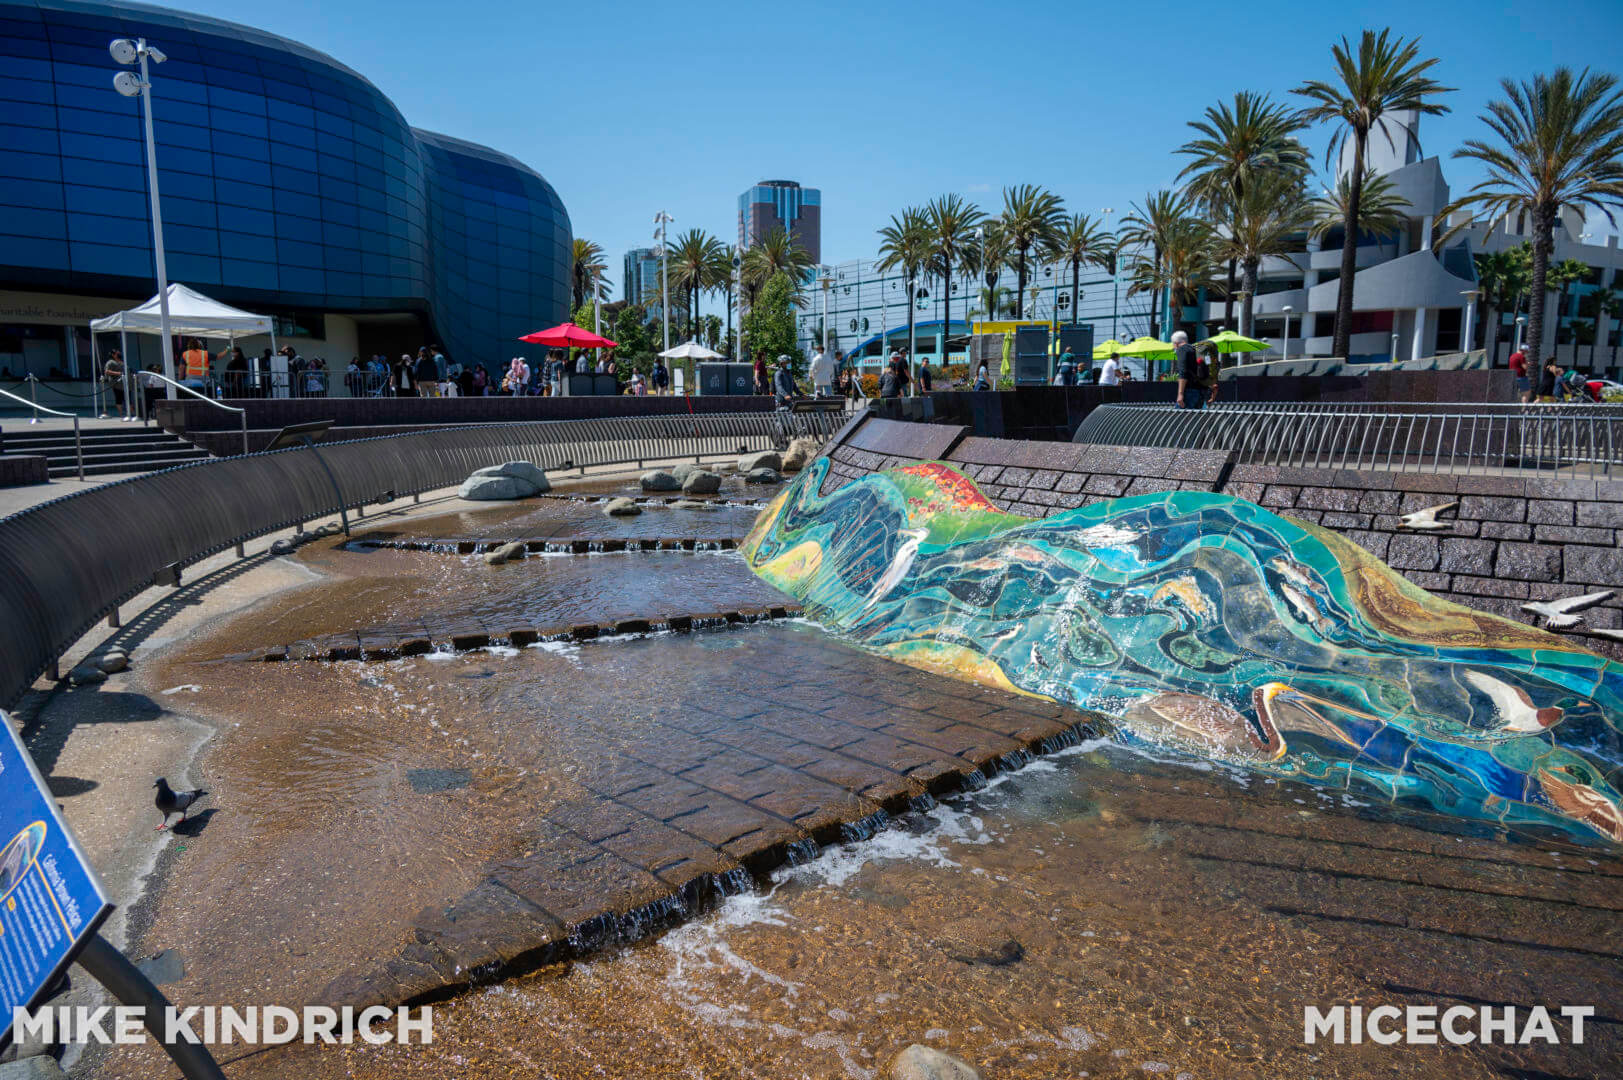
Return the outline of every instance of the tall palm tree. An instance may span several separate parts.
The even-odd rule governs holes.
[[[909,206],[899,217],[893,215],[889,224],[879,230],[880,239],[878,268],[881,272],[900,271],[906,286],[908,329],[910,351],[915,332],[915,299],[918,278],[930,264],[933,246],[928,219],[923,210]],[[881,342],[881,356],[885,352]]]
[[[1062,224],[1057,235],[1055,253],[1068,264],[1072,272],[1071,317],[1074,324],[1078,316],[1080,296],[1079,279],[1080,268],[1085,264],[1104,268],[1110,265],[1115,243],[1114,238],[1086,214],[1076,213]]]
[[[735,278],[733,264],[737,249],[732,245],[718,243],[713,258],[713,265],[711,271],[712,290],[723,292],[726,310],[726,340],[731,348],[732,334],[733,301],[735,292]]]
[[[1028,278],[1027,253],[1047,254],[1052,252],[1054,241],[1063,218],[1063,204],[1058,196],[1035,185],[1025,184],[1003,189],[1004,206],[1000,219],[1000,225],[1016,258],[1017,282],[1017,318],[1023,317],[1023,300]]]
[[[1489,367],[1496,366],[1499,340],[1503,313],[1515,300],[1516,257],[1511,250],[1478,253],[1473,256],[1484,314],[1484,346]],[[1468,341],[1464,343],[1464,351],[1470,351],[1472,343]]]
[[[975,272],[985,284],[981,292],[982,301],[990,319],[995,320],[1001,318],[1000,297],[1007,295],[1008,290],[998,286],[1003,271],[1011,265],[1013,251],[1008,235],[1002,227],[999,219],[986,220],[980,228],[980,234],[973,253],[972,265]]]
[[[1406,228],[1408,219],[1405,210],[1411,203],[1394,192],[1391,180],[1366,169],[1356,213],[1356,233],[1378,239],[1397,235]],[[1320,239],[1336,227],[1345,227],[1353,196],[1353,185],[1349,177],[1343,175],[1338,179],[1334,190],[1326,189],[1325,194],[1313,203],[1313,224],[1308,235]]]
[[[1157,280],[1163,276],[1159,268],[1165,252],[1175,236],[1181,237],[1187,230],[1187,224],[1193,219],[1194,205],[1185,192],[1162,190],[1149,193],[1142,205],[1132,204],[1131,213],[1123,218],[1122,229],[1118,236],[1119,251],[1129,247],[1139,249],[1128,258],[1135,280],[1145,277],[1144,266],[1146,259],[1144,249],[1148,248],[1150,253],[1147,261],[1157,267],[1146,276]],[[1150,336],[1159,338],[1161,306],[1158,301],[1159,287],[1149,288],[1151,295]]]
[[[792,293],[798,304],[804,288],[806,275],[814,264],[808,252],[782,226],[776,226],[745,253],[742,268],[746,294],[752,302],[756,292],[777,273],[783,272],[789,280]]]
[[[1194,300],[1202,289],[1215,289],[1217,261],[1215,235],[1209,225],[1195,217],[1186,216],[1173,224],[1163,235],[1161,246],[1154,257],[1146,257],[1141,250],[1133,259],[1131,267],[1132,280],[1128,290],[1129,296],[1144,292],[1165,293],[1175,314]],[[1156,331],[1152,321],[1152,337]]]
[[[1490,102],[1482,119],[1496,137],[1497,144],[1468,139],[1453,156],[1474,160],[1487,168],[1488,176],[1439,213],[1444,217],[1464,207],[1487,216],[1494,226],[1511,214],[1526,214],[1532,224],[1531,290],[1526,339],[1537,355],[1542,344],[1548,271],[1554,232],[1562,207],[1597,209],[1615,224],[1611,208],[1623,202],[1623,99],[1616,76],[1573,71],[1562,66],[1549,76],[1537,75],[1529,82],[1501,81],[1507,99]],[[1449,234],[1465,226],[1462,220]]]
[[[667,271],[670,286],[680,291],[684,297],[689,339],[696,337],[700,321],[699,303],[702,292],[708,290],[714,285],[717,256],[723,247],[719,240],[702,229],[691,229],[677,237],[669,252]]]
[[[976,240],[975,231],[985,217],[984,213],[957,194],[948,194],[932,200],[924,209],[931,246],[931,260],[941,274],[943,294],[943,334],[941,355],[945,364],[947,340],[951,332],[950,311],[953,267],[973,263]]]
[[[1312,222],[1313,208],[1306,195],[1301,173],[1276,171],[1255,176],[1236,199],[1229,192],[1214,196],[1212,205],[1219,210],[1218,219],[1226,224],[1224,231],[1216,237],[1216,255],[1241,268],[1241,288],[1244,295],[1240,316],[1240,334],[1251,337],[1253,331],[1253,308],[1261,262],[1264,257],[1286,255],[1298,247],[1296,237]]]
[[[571,276],[573,301],[571,314],[584,305],[595,281],[601,280],[607,285],[607,279],[603,276],[606,269],[603,251],[599,244],[579,237],[573,239]]]
[[[1552,337],[1554,347],[1558,349],[1561,342],[1561,319],[1566,315],[1570,288],[1585,278],[1589,271],[1588,266],[1582,261],[1568,258],[1547,269],[1547,285],[1552,286],[1558,291],[1558,300],[1555,313]],[[1574,357],[1576,361],[1576,348]]]
[[[1190,195],[1210,207],[1225,206],[1237,209],[1243,202],[1247,186],[1263,176],[1280,172],[1301,176],[1309,171],[1308,149],[1295,136],[1305,125],[1297,112],[1263,94],[1243,90],[1235,95],[1232,108],[1226,102],[1206,108],[1202,119],[1187,124],[1199,134],[1176,151],[1193,158],[1178,175],[1180,182],[1187,179]],[[1223,325],[1232,325],[1237,259],[1229,258]]]
[[[1449,109],[1431,99],[1450,90],[1424,74],[1438,62],[1436,58],[1420,59],[1418,38],[1411,42],[1391,35],[1390,29],[1363,32],[1356,52],[1345,37],[1332,49],[1337,82],[1309,81],[1293,91],[1315,103],[1304,110],[1301,117],[1309,123],[1327,121],[1336,125],[1326,153],[1326,165],[1336,160],[1348,139],[1353,146],[1340,273],[1338,281],[1338,299],[1332,353],[1338,357],[1348,356],[1356,271],[1357,225],[1365,173],[1369,135],[1378,129],[1394,147],[1397,138],[1413,139],[1410,128],[1387,118],[1386,113],[1407,110],[1428,115],[1444,114]]]

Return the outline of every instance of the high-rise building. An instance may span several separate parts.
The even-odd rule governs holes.
[[[657,305],[660,291],[660,262],[656,248],[635,248],[625,254],[623,266],[623,299],[630,302]]]
[[[745,250],[766,237],[776,226],[785,229],[810,256],[814,263],[821,261],[820,242],[820,189],[803,188],[798,182],[786,180],[763,180],[740,195],[738,202],[738,244],[740,251]]]

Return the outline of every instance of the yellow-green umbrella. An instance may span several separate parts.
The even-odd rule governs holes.
[[[1221,354],[1250,352],[1267,350],[1271,347],[1267,343],[1241,335],[1233,331],[1226,330],[1199,343],[1198,346],[1213,346]]]
[[[1149,337],[1140,337],[1116,350],[1120,355],[1138,357],[1153,360],[1174,358],[1175,354],[1174,345]]]
[[[1118,352],[1124,347],[1123,343],[1112,338],[1093,348],[1092,356],[1093,360],[1105,360],[1114,352]]]

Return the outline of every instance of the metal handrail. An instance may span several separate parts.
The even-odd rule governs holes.
[[[85,479],[84,468],[84,460],[79,415],[58,411],[43,406],[8,391],[0,390],[0,394],[6,397],[32,407],[37,412],[44,412],[54,416],[70,418],[73,422],[76,452],[78,478],[81,482]]]
[[[239,414],[241,418],[242,452],[245,457],[249,453],[248,434],[245,408],[228,406],[158,372],[145,372],[144,374],[191,395],[225,411]]]
[[[1158,404],[1115,404],[1097,407],[1077,430],[1076,442],[1235,451],[1237,463],[1351,469],[1451,472],[1479,469],[1548,470],[1578,469],[1609,477],[1623,468],[1623,405],[1532,405],[1492,403],[1302,402],[1298,403],[1234,403],[1191,411]]]

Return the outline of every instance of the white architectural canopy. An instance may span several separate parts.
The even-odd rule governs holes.
[[[169,328],[172,335],[181,336],[237,337],[273,333],[272,318],[239,310],[195,291],[180,283],[168,285]],[[160,299],[156,295],[142,305],[92,321],[93,332],[118,332],[161,333]]]

